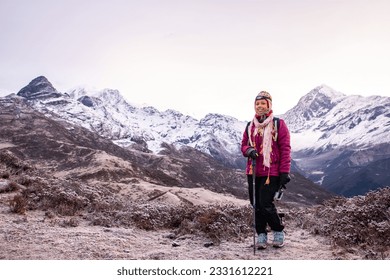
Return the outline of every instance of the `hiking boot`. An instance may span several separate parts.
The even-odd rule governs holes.
[[[280,232],[274,231],[274,234],[273,247],[279,248],[284,246],[284,233],[285,232],[281,231]]]
[[[258,249],[266,249],[267,245],[267,234],[265,233],[260,233],[258,236],[257,244],[256,245]]]

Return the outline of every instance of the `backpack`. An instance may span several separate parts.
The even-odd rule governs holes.
[[[275,131],[275,135],[274,140],[277,141],[278,135],[278,130],[280,127],[280,119],[278,117],[274,117],[273,119]],[[251,122],[248,122],[246,126],[246,131],[247,135],[249,135],[248,128],[249,130],[249,126]]]

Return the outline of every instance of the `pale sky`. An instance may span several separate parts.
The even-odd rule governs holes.
[[[338,1],[324,0],[234,0],[106,0],[0,0],[0,95],[16,92],[36,77],[42,75],[46,76],[59,91],[64,92],[78,86],[118,89],[130,103],[151,105],[162,111],[169,108],[200,118],[207,113],[219,113],[232,116],[242,120],[249,120],[253,115],[253,101],[258,91],[267,90],[273,95],[274,114],[281,114],[292,108],[301,97],[317,86],[324,84],[345,94],[374,95],[390,96],[390,0],[342,0]]]

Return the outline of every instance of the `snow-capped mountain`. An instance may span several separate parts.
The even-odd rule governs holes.
[[[290,110],[283,116],[288,124],[293,140],[294,150],[297,151],[305,149],[315,150],[338,146],[354,146],[362,148],[383,143],[388,143],[390,140],[390,136],[386,137],[390,129],[390,97],[372,96],[367,97],[357,96],[347,96],[324,85],[311,90],[307,95],[303,96],[295,107]]]
[[[287,123],[290,130],[293,155],[293,168],[324,187],[337,193],[347,195],[361,194],[378,187],[390,185],[390,98],[378,96],[363,97],[359,96],[349,96],[336,91],[325,85],[321,85],[302,97],[296,106],[281,116]],[[58,92],[45,77],[38,77],[18,92],[17,96],[27,99],[31,106],[47,115],[87,128],[123,147],[128,147],[146,152],[159,153],[162,149],[161,143],[173,144],[177,148],[185,145],[194,148],[212,156],[228,167],[242,168],[246,165],[240,151],[240,143],[246,123],[232,117],[216,114],[209,114],[200,120],[173,110],[161,112],[153,107],[137,107],[125,100],[117,90],[105,89],[100,91],[77,88],[65,93]]]
[[[390,185],[390,174],[388,165],[384,168],[384,161],[388,163],[390,159],[390,97],[372,96],[367,97],[357,96],[347,96],[324,85],[314,89],[300,99],[297,105],[282,116],[288,125],[291,134],[293,153],[293,157],[299,167],[304,170],[309,178],[334,192],[347,195],[360,194],[384,185]],[[375,173],[362,177],[368,167]],[[378,168],[375,167],[377,162]]]
[[[53,114],[60,118],[93,131],[123,147],[130,147],[157,153],[162,149],[161,144],[165,142],[179,147],[185,145],[192,147],[211,155],[227,165],[233,167],[240,168],[244,167],[244,161],[240,153],[238,143],[240,143],[243,131],[246,123],[232,117],[215,114],[208,114],[201,121],[173,110],[160,111],[153,107],[137,107],[127,102],[117,90],[107,89],[100,91],[90,91],[83,88],[72,89],[67,93],[59,93],[45,77],[41,76],[31,81],[29,85],[20,90],[17,95],[28,99],[32,106],[46,114]]]

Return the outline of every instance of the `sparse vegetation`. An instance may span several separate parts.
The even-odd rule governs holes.
[[[24,163],[17,157],[12,153],[6,150],[0,150],[0,163],[4,164],[9,170],[2,173],[9,177],[10,176],[9,171],[10,169],[13,174],[20,174],[29,170],[33,168],[29,165]]]
[[[32,180],[33,181],[31,177],[27,175],[23,175],[18,178],[18,182],[17,183],[24,186],[28,186],[32,184]]]
[[[323,205],[297,211],[293,209],[293,214],[296,218],[297,224],[307,229],[311,230],[313,234],[319,234],[330,237],[334,245],[349,249],[354,247],[363,250],[367,259],[381,259],[388,258],[390,243],[390,188],[389,187],[370,192],[363,196],[358,196],[351,198],[345,198],[339,197],[326,201]]]
[[[77,227],[79,224],[79,220],[77,218],[73,217],[71,217],[71,218],[63,220],[61,224],[60,225],[64,227]]]
[[[18,189],[18,184],[13,181],[8,181],[10,182],[6,182],[0,185],[0,193],[5,192],[12,192]]]
[[[177,236],[189,234],[202,235],[218,243],[222,240],[236,241],[246,237],[252,232],[251,224],[252,212],[251,207],[241,207],[233,205],[208,205],[200,206],[184,205],[178,206],[165,204],[145,202],[124,202],[111,192],[101,193],[96,193],[81,184],[69,184],[66,188],[62,185],[46,186],[47,189],[39,188],[29,192],[24,192],[26,200],[35,205],[35,209],[50,210],[55,211],[58,215],[73,216],[77,213],[83,211],[89,212],[85,218],[93,224],[108,227],[136,227],[146,230],[170,229]],[[303,209],[292,208],[287,211],[287,222],[292,230],[296,225],[309,230],[314,234],[318,234],[330,237],[334,245],[348,250],[353,246],[365,252],[365,258],[371,259],[386,258],[387,251],[390,245],[390,222],[390,188],[385,188],[366,195],[352,198],[335,198],[326,202],[322,205]],[[69,221],[68,226],[76,224]]]
[[[153,193],[143,201],[130,201],[116,190],[109,187],[96,185],[91,186],[80,181],[59,179],[39,173],[30,165],[24,163],[16,156],[8,151],[0,151],[0,172],[4,195],[13,197],[9,200],[10,212],[18,214],[24,214],[28,211],[40,210],[45,211],[47,218],[59,217],[59,226],[68,227],[78,227],[82,218],[92,225],[108,227],[114,227],[137,228],[150,231],[169,229],[175,237],[190,235],[204,236],[217,244],[221,241],[240,241],[252,233],[252,210],[249,206],[241,207],[234,205],[212,205],[196,206],[185,202],[181,205],[164,204],[158,201],[159,193]],[[297,226],[310,230],[315,235],[329,236],[334,246],[349,251],[354,248],[362,258],[373,259],[380,259],[389,258],[390,237],[390,187],[371,192],[364,196],[349,198],[343,198],[339,197],[329,200],[318,206],[302,208],[286,208],[286,222],[288,230],[293,230]]]
[[[10,206],[11,212],[19,214],[23,214],[26,212],[27,206],[27,202],[24,196],[20,195],[16,195],[10,201]]]

